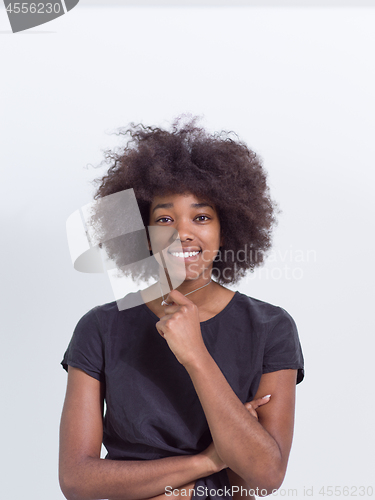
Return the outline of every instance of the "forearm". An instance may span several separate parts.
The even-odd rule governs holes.
[[[167,487],[169,488],[163,493],[145,500],[168,500],[172,496],[173,500],[179,500],[177,499],[187,500],[191,500],[193,496],[194,487],[197,480],[195,480],[187,484],[183,485],[175,489]]]
[[[279,447],[274,439],[255,418],[248,411],[232,389],[210,354],[207,351],[192,363],[185,366],[190,376],[205,413],[206,417],[217,452],[224,463],[244,479],[250,487],[260,487],[269,488],[278,487],[282,473],[282,459]]]
[[[99,499],[120,500],[135,500],[148,499],[163,494],[167,486],[178,488],[199,478],[212,474],[212,469],[209,460],[202,454],[196,455],[171,457],[156,460],[134,461],[112,460],[88,457],[73,466],[65,485],[63,479],[61,483],[62,489],[66,497],[70,500],[95,500]]]

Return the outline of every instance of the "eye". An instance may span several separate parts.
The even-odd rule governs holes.
[[[162,217],[162,218],[156,220],[156,222],[163,222],[165,221],[167,222],[172,219],[166,217]]]
[[[204,222],[206,220],[210,220],[210,217],[209,217],[205,215],[199,215],[201,216],[197,216],[196,219]]]

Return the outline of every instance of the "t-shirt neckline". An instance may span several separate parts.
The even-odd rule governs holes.
[[[240,293],[239,291],[235,291],[234,295],[224,308],[221,311],[211,318],[200,323],[201,326],[217,320],[217,318],[221,317],[234,303],[236,298],[239,297]],[[144,308],[146,308],[147,312],[155,319],[160,320],[160,319],[144,302],[140,305]]]

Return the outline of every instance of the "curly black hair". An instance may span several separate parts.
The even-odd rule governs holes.
[[[246,274],[247,269],[251,272],[264,262],[264,258],[271,245],[272,228],[278,223],[274,214],[282,212],[270,197],[266,173],[262,165],[262,161],[235,133],[223,131],[211,134],[197,124],[198,117],[182,115],[174,120],[170,132],[161,128],[131,123],[128,127],[118,129],[116,134],[130,137],[125,146],[104,152],[105,158],[100,165],[109,164],[107,173],[93,182],[99,186],[94,196],[96,200],[121,191],[133,188],[144,225],[148,227],[150,206],[155,196],[163,196],[170,193],[180,194],[191,193],[214,204],[218,213],[224,242],[213,264],[212,276],[220,283],[235,283]],[[130,267],[122,272],[135,280],[158,278],[158,266],[142,263]],[[119,249],[121,238],[115,238],[104,243],[108,255],[115,260],[118,267],[123,268],[126,264]],[[97,207],[92,219],[93,224],[100,228],[104,242],[106,227],[105,217]]]

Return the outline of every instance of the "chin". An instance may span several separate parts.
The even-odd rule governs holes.
[[[206,269],[201,269],[193,270],[189,271],[187,268],[186,273],[186,281],[191,281],[199,279],[208,279],[208,281],[211,277],[211,270],[204,268]]]

